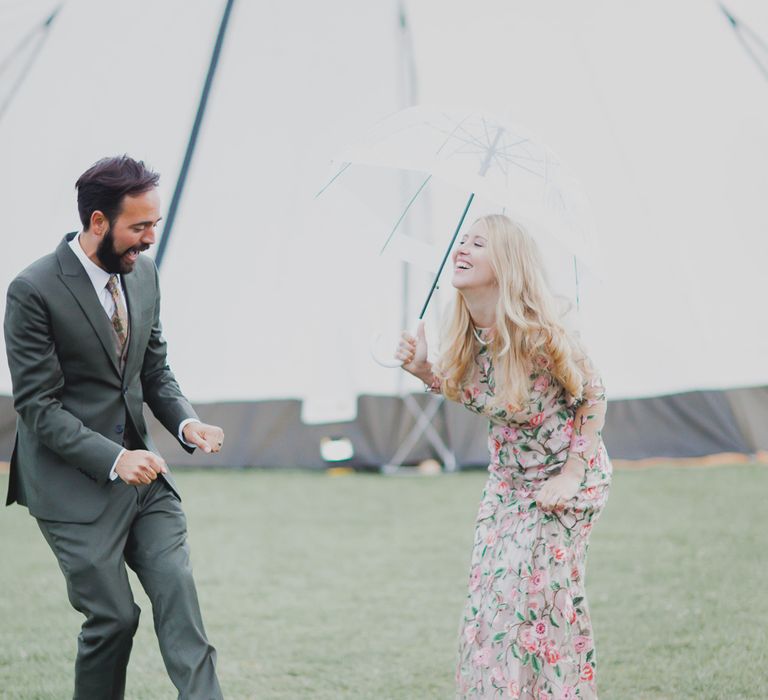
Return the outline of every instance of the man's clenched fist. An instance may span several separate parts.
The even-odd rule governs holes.
[[[126,450],[120,457],[115,467],[115,471],[122,481],[130,485],[149,484],[156,479],[159,474],[163,474],[168,472],[165,460],[161,457],[151,452],[144,450]]]

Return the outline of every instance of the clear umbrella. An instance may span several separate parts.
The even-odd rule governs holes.
[[[589,264],[595,263],[595,247],[592,236],[592,223],[588,200],[578,182],[569,174],[552,151],[525,129],[493,115],[420,106],[403,110],[382,121],[359,143],[349,147],[336,160],[341,164],[320,194],[340,178],[351,177],[349,169],[352,164],[401,169],[423,173],[422,178],[382,244],[382,251],[391,244],[411,208],[423,195],[433,176],[469,194],[458,224],[444,249],[430,290],[418,318],[423,318],[453,246],[475,197],[479,196],[504,208],[506,213],[528,227],[532,235],[551,235],[575,257]]]

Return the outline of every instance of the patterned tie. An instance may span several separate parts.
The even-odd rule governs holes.
[[[112,325],[114,329],[120,344],[120,355],[122,355],[129,337],[129,330],[127,312],[123,297],[119,290],[119,281],[117,275],[111,275],[106,286],[111,295],[116,307],[111,318]]]

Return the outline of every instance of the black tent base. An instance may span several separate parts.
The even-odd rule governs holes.
[[[361,396],[358,401],[358,413],[355,421],[323,425],[302,424],[300,400],[286,400],[197,404],[196,408],[204,421],[224,426],[227,437],[222,455],[186,454],[171,436],[148,414],[150,429],[163,456],[174,466],[237,468],[249,467],[323,469],[332,466],[346,466],[358,469],[377,469],[388,464],[413,427],[414,415],[404,407],[402,398],[391,396]],[[615,459],[692,458],[722,453],[753,455],[768,450],[768,386],[724,390],[690,392],[652,398],[610,401],[604,436],[610,456]],[[439,407],[432,424],[454,455],[459,469],[487,466],[487,422],[449,401]],[[16,419],[11,397],[0,397],[0,461],[8,461],[13,445]],[[348,439],[353,449],[351,458],[335,462],[324,461],[320,448],[321,440],[328,439]],[[428,459],[440,459],[428,439],[421,436],[402,463],[417,464]],[[413,399],[422,404],[431,399],[428,394],[416,394]]]

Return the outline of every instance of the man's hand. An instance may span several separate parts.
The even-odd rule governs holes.
[[[156,479],[158,475],[167,473],[168,469],[163,458],[151,452],[144,450],[126,450],[120,457],[115,467],[115,471],[121,480],[130,485],[149,484]]]
[[[218,453],[222,448],[224,437],[224,433],[221,427],[204,424],[196,420],[185,425],[183,431],[183,436],[185,441],[198,447],[207,453]]]

